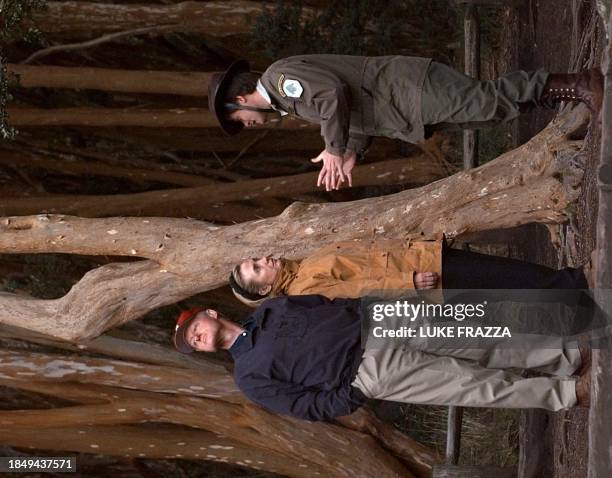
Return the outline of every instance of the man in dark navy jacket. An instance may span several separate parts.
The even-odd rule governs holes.
[[[583,365],[578,350],[556,350],[552,349],[527,351],[518,361],[565,378],[549,377],[526,378],[499,369],[517,366],[516,362],[502,365],[492,356],[477,361],[401,349],[364,350],[361,345],[361,299],[329,299],[316,295],[278,297],[265,301],[242,326],[209,309],[183,312],[177,321],[174,337],[175,347],[182,352],[229,350],[235,362],[234,373],[236,384],[247,397],[268,410],[312,421],[329,419],[350,414],[362,405],[368,397],[415,403],[452,404],[468,406],[535,407],[557,410],[588,402],[589,374],[583,373],[579,379],[568,377]],[[508,361],[507,352],[501,360]]]
[[[234,376],[237,385],[251,400],[272,411],[314,421],[350,414],[365,402],[365,397],[359,389],[351,385],[360,363],[363,351],[360,342],[360,299],[338,299],[331,301],[321,296],[294,296],[268,300],[249,317],[243,327],[211,310],[184,312],[179,318],[174,339],[177,349],[182,352],[228,350],[235,361]]]

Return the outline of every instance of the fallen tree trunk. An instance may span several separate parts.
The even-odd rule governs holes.
[[[150,70],[142,71],[81,67],[37,66],[10,64],[6,66],[9,73],[17,76],[17,86],[25,88],[41,87],[48,88],[63,88],[81,90],[94,90],[152,94],[182,95],[206,97],[208,93],[208,86],[212,74],[203,72],[154,71]]]
[[[310,204],[295,203],[279,216],[257,221],[222,227],[190,220],[163,218],[127,218],[87,219],[59,216],[27,216],[0,220],[0,253],[58,252],[63,253],[139,257],[147,260],[130,263],[110,264],[91,271],[62,298],[54,300],[37,300],[5,295],[0,297],[0,322],[60,338],[73,341],[94,337],[109,329],[135,319],[156,308],[224,284],[229,270],[244,258],[273,253],[296,258],[304,257],[324,245],[343,240],[380,238],[431,237],[442,231],[452,238],[463,233],[495,228],[505,228],[532,222],[555,224],[566,220],[566,208],[577,197],[582,173],[579,151],[581,142],[568,139],[589,119],[586,109],[578,108],[557,120],[526,144],[478,168],[459,173],[421,188],[408,190],[389,196],[344,203]]]
[[[87,126],[106,127],[110,126],[125,127],[134,126],[152,128],[163,128],[167,127],[180,128],[219,128],[218,122],[212,113],[208,109],[196,108],[168,109],[129,109],[103,108],[75,107],[73,108],[39,109],[35,108],[7,108],[11,123],[15,126]],[[280,121],[274,120],[262,126],[254,127],[252,129],[269,129],[276,128],[289,130],[310,128],[315,129],[318,125],[310,124],[295,118],[286,117]]]
[[[234,201],[255,200],[272,197],[291,197],[320,190],[316,185],[318,172],[295,175],[226,183],[219,183],[193,188],[170,189],[141,193],[106,196],[84,195],[70,195],[18,198],[0,198],[0,216],[25,215],[41,213],[57,213],[75,215],[84,217],[130,216],[185,217],[203,218],[202,212],[205,206]],[[355,168],[353,174],[353,186],[366,186],[408,183],[415,184],[426,184],[445,176],[445,170],[439,163],[424,154],[411,158],[404,158],[360,165]]]

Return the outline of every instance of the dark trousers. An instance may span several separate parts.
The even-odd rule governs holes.
[[[582,269],[568,268],[556,270],[543,266],[518,260],[470,252],[446,247],[443,251],[442,262],[442,283],[445,301],[452,303],[478,303],[486,300],[490,304],[497,304],[496,317],[504,322],[524,322],[524,326],[518,328],[524,333],[534,333],[558,336],[571,336],[607,325],[608,320],[588,293],[588,284]],[[470,292],[464,289],[479,289]]]
[[[588,285],[582,269],[568,268],[556,270],[543,266],[518,260],[488,255],[467,251],[449,248],[444,248],[442,262],[442,289],[588,289]]]

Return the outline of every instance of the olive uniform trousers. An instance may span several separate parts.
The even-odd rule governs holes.
[[[423,86],[422,100],[422,119],[428,133],[437,130],[479,129],[492,126],[500,122],[509,121],[519,116],[521,112],[542,104],[540,100],[549,74],[542,69],[533,72],[519,71],[510,73],[493,80],[479,81],[465,75],[456,70],[438,62],[432,61],[428,69]]]

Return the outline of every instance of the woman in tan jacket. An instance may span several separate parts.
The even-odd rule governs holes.
[[[331,298],[355,298],[371,295],[382,297],[395,297],[406,294],[407,290],[440,288],[449,289],[585,289],[589,287],[583,269],[566,268],[559,270],[516,260],[444,247],[442,240],[392,241],[360,241],[339,243],[326,246],[303,260],[276,259],[269,257],[247,259],[235,267],[229,278],[230,285],[238,299],[255,307],[264,299],[272,296],[318,294]]]

